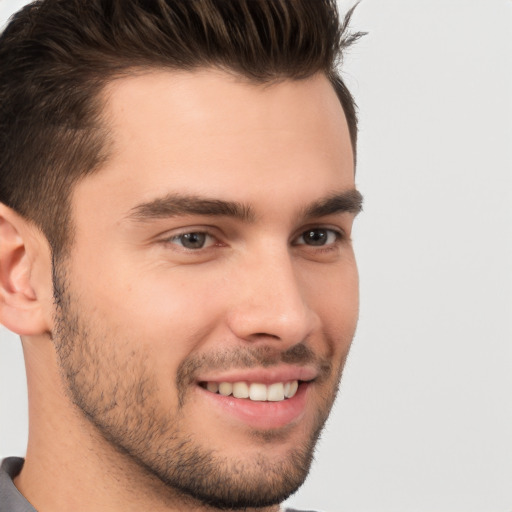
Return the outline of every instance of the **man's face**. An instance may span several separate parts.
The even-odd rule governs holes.
[[[218,507],[262,506],[277,503],[296,490],[306,476],[316,438],[329,413],[355,328],[358,310],[358,278],[350,237],[355,209],[353,162],[349,136],[342,108],[328,80],[322,76],[264,86],[245,83],[219,71],[187,73],[157,72],[118,80],[106,90],[106,118],[111,131],[112,154],[105,167],[78,183],[72,196],[74,241],[68,258],[56,267],[57,323],[54,336],[68,392],[102,442],[119,449],[118,456],[147,479],[159,478],[170,489]]]

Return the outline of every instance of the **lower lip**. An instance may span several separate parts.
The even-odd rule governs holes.
[[[203,388],[198,386],[198,390],[202,393],[203,397],[216,407],[220,407],[225,415],[232,417],[253,428],[265,430],[278,429],[300,421],[304,414],[306,406],[308,389],[310,384],[304,382],[300,384],[296,394],[292,397],[279,402],[259,401],[252,401],[249,399],[238,399],[231,396],[225,396],[207,391]]]

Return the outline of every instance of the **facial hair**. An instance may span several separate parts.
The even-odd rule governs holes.
[[[124,457],[128,457],[144,473],[163,482],[172,496],[223,510],[265,507],[280,503],[297,490],[305,480],[313,458],[314,448],[334,401],[345,358],[333,365],[331,361],[318,359],[305,343],[300,343],[281,353],[268,347],[247,347],[212,353],[190,355],[181,362],[176,375],[177,408],[173,411],[166,410],[159,401],[159,384],[151,369],[150,356],[138,347],[137,340],[117,339],[114,326],[108,325],[105,312],[101,318],[84,318],[78,298],[70,293],[64,269],[54,268],[54,295],[56,307],[55,329],[52,338],[55,345],[66,392],[79,411],[103,438]],[[198,373],[205,370],[237,368],[241,369],[259,366],[270,367],[282,362],[316,365],[319,373],[318,380],[332,383],[321,398],[314,424],[303,442],[298,444],[277,462],[267,456],[273,444],[286,436],[286,428],[281,431],[253,431],[254,435],[263,446],[258,455],[248,461],[243,455],[235,460],[206,446],[183,426],[186,410],[187,397]]]

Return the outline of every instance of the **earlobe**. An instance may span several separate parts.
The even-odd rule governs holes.
[[[43,304],[38,296],[31,278],[33,273],[35,245],[30,233],[34,228],[25,220],[5,205],[0,203],[0,323],[15,333],[26,336],[39,335],[49,330],[45,317]]]

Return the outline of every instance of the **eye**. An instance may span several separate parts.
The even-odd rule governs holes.
[[[207,233],[203,232],[191,232],[187,233],[183,233],[175,236],[169,239],[169,242],[183,247],[187,249],[193,250],[197,250],[214,244],[215,240],[212,236]]]
[[[301,234],[298,238],[296,242],[297,245],[324,246],[334,244],[341,236],[341,234],[331,229],[321,228],[315,228],[313,229],[309,229]]]

